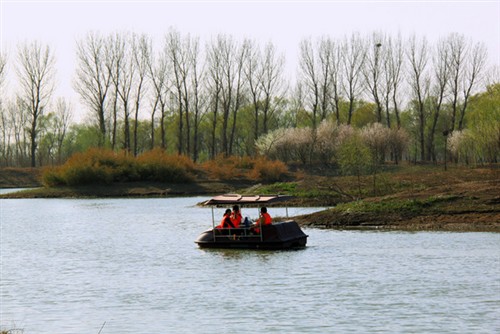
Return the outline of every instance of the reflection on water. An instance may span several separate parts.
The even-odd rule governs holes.
[[[193,206],[206,198],[152,199],[53,199],[1,200],[1,327],[24,327],[24,333],[97,333],[106,321],[102,333],[280,333],[389,332],[492,333],[500,331],[500,235],[483,233],[414,233],[305,230],[309,236],[307,249],[291,251],[207,250],[197,248],[194,242],[199,233],[211,226],[211,210]],[[257,209],[243,209],[243,216],[256,217]],[[291,215],[307,212],[311,209],[289,209]],[[280,210],[272,208],[274,216],[281,215]],[[214,215],[222,216],[222,209]]]

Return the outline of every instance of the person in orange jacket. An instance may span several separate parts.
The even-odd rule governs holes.
[[[219,225],[216,226],[217,229],[226,228],[234,228],[234,226],[232,222],[230,217],[231,215],[231,209],[226,209],[222,219]]]
[[[267,209],[266,207],[262,207],[260,211],[260,216],[258,220],[253,228],[253,231],[256,233],[260,233],[260,227],[266,225],[271,225],[272,223],[272,219],[270,215],[267,211]]]
[[[230,219],[235,228],[238,228],[240,225],[242,218],[242,216],[238,205],[234,205],[233,208],[233,210],[231,214]]]

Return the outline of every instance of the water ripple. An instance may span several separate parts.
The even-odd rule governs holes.
[[[201,250],[192,242],[200,232],[210,226],[211,211],[194,205],[205,198],[183,198],[179,199],[33,200],[6,201],[2,203],[1,240],[2,261],[0,327],[14,325],[24,328],[24,333],[97,333],[104,323],[103,333],[341,333],[433,332],[448,333],[494,333],[500,330],[500,235],[484,233],[417,233],[345,232],[308,229],[306,233],[310,235],[308,248],[298,251]]]

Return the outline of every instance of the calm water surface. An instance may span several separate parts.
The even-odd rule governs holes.
[[[396,333],[500,333],[500,235],[487,233],[440,233],[348,232],[307,229],[308,248],[297,251],[200,250],[193,241],[197,235],[211,225],[211,210],[194,206],[206,197],[164,199],[46,199],[0,200],[1,238],[1,277],[0,328],[23,328],[25,333],[98,333],[104,324],[101,333]],[[257,216],[257,209],[244,209],[243,214],[252,217]],[[290,214],[305,213],[311,209],[289,209]],[[270,209],[272,215],[284,215],[284,210]],[[222,208],[215,215],[222,216]]]

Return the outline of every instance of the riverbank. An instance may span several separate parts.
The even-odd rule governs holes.
[[[322,205],[320,198],[324,199],[335,194],[338,200],[334,208],[294,218],[302,225],[308,227],[334,229],[342,229],[426,231],[494,232],[500,232],[500,169],[496,166],[489,168],[475,168],[453,167],[445,171],[440,166],[407,166],[397,170],[381,173],[375,177],[363,177],[358,181],[352,177],[333,177],[309,176],[304,179],[302,188],[314,189],[316,196],[312,199]],[[354,190],[359,186],[358,191]]]
[[[40,179],[41,179],[42,169],[40,168],[0,168],[0,188],[28,188],[41,187],[42,185]]]
[[[302,225],[307,227],[337,229],[373,229],[417,231],[422,230],[451,231],[477,231],[500,232],[500,169],[496,166],[485,168],[452,167],[445,171],[439,166],[409,166],[388,166],[386,170],[373,176],[354,177],[329,175],[330,169],[322,168],[304,170],[300,168],[290,174],[290,181],[268,184],[256,184],[246,179],[230,180],[214,180],[200,179],[190,183],[116,183],[109,185],[91,185],[76,187],[38,188],[0,196],[0,198],[36,198],[115,197],[148,197],[210,195],[223,193],[262,194],[288,194],[296,197],[290,206],[301,206],[336,207],[316,213],[294,218]],[[0,169],[0,187],[28,187],[41,186],[33,181],[38,179],[41,171],[34,169],[24,169],[20,171]]]

